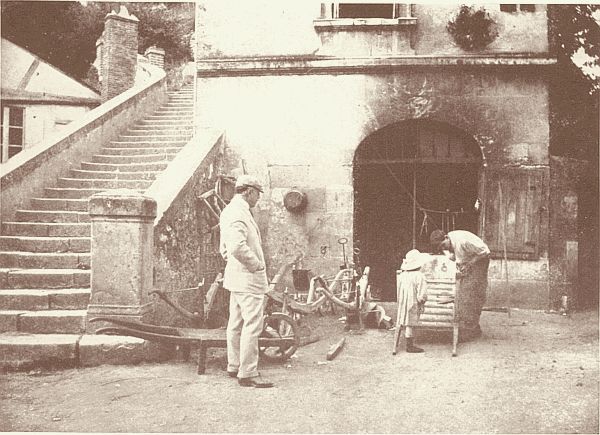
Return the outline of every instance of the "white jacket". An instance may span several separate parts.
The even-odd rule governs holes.
[[[259,229],[250,211],[249,205],[242,196],[236,194],[220,214],[220,253],[227,263],[225,269],[223,287],[232,292],[243,292],[259,294],[264,294],[268,289],[268,284],[265,267],[264,255],[261,244],[261,237]]]

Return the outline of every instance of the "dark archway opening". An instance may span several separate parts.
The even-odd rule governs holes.
[[[370,135],[359,146],[354,157],[354,245],[361,250],[361,264],[371,266],[370,282],[373,294],[385,301],[395,301],[395,285],[396,273],[406,252],[414,247],[425,252],[430,252],[429,235],[435,229],[451,230],[463,229],[478,233],[479,223],[479,213],[474,207],[479,195],[479,176],[481,164],[480,150],[474,139],[460,130],[446,124],[427,120],[414,120],[390,125]]]

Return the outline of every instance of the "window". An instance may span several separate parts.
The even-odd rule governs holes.
[[[519,10],[523,12],[535,12],[535,4],[500,4],[500,11],[505,12],[513,13],[518,11]]]
[[[346,3],[340,3],[338,7],[338,18],[394,18],[394,4],[368,4]]]
[[[486,172],[485,189],[485,212],[484,239],[495,258],[503,258],[505,246],[508,259],[539,259],[540,245],[540,226],[543,208],[545,204],[544,188],[546,176],[542,169],[527,169],[506,168],[502,169],[491,169]]]
[[[0,130],[1,146],[0,161],[4,162],[21,151],[22,151],[24,143],[24,108],[19,107],[7,106],[1,105],[0,110],[1,123]]]
[[[334,2],[330,3],[321,3],[321,19],[389,19],[412,18],[411,8],[411,4],[395,3],[343,3]]]

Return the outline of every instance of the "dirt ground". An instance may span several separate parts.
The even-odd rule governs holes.
[[[197,376],[194,363],[185,361],[133,366],[107,366],[51,372],[11,373],[0,375],[0,431],[150,432],[431,433],[598,433],[599,381],[598,312],[575,313],[568,317],[538,312],[516,310],[511,314],[483,312],[481,322],[484,335],[479,339],[458,345],[459,356],[451,358],[450,335],[418,336],[425,353],[391,355],[393,331],[370,329],[361,334],[346,333],[336,317],[321,318],[315,330],[324,335],[320,341],[300,348],[286,364],[263,364],[260,371],[277,385],[271,389],[242,388],[224,372],[223,350],[213,352],[205,375]],[[338,357],[328,363],[325,358],[328,347],[346,335],[346,344]]]

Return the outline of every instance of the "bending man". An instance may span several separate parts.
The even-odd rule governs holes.
[[[447,234],[440,230],[434,230],[430,236],[431,247],[438,252],[442,250],[448,253],[449,258],[457,263],[457,307],[459,324],[465,333],[464,338],[477,337],[481,335],[481,329],[479,323],[480,315],[485,302],[488,279],[488,271],[490,251],[487,245],[477,236],[469,231],[459,230],[451,231]]]
[[[230,292],[229,320],[227,327],[227,355],[228,361],[227,372],[230,377],[237,377],[239,385],[249,387],[266,388],[274,386],[262,378],[258,371],[259,345],[258,340],[263,328],[263,316],[264,296],[268,288],[264,257],[259,229],[250,211],[256,204],[263,190],[255,177],[243,175],[236,180],[234,197],[220,214],[220,252],[227,263],[225,269],[223,287]]]

